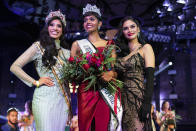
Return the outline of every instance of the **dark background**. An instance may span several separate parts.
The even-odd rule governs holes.
[[[12,106],[16,107],[23,112],[25,100],[26,101],[32,98],[34,87],[28,87],[12,74],[9,69],[14,60],[30,46],[38,37],[40,31],[44,25],[44,20],[49,11],[60,9],[66,16],[67,24],[66,28],[67,32],[66,36],[70,45],[76,39],[83,38],[85,35],[82,25],[82,8],[88,3],[97,4],[102,11],[103,25],[101,29],[102,34],[107,36],[107,31],[116,31],[118,23],[122,17],[130,15],[138,19],[141,23],[146,40],[153,46],[156,58],[156,69],[157,71],[167,66],[168,62],[172,62],[173,65],[160,72],[155,78],[154,98],[153,103],[158,111],[163,100],[169,100],[173,109],[175,109],[177,114],[182,116],[183,119],[178,123],[178,130],[191,131],[196,129],[196,52],[196,0],[186,0],[182,4],[183,0],[0,0],[0,62],[0,115],[5,116],[8,108]],[[24,70],[33,77],[38,78],[33,63],[31,63],[24,67]],[[174,94],[178,96],[177,99],[170,96]],[[81,35],[75,35],[78,31]]]

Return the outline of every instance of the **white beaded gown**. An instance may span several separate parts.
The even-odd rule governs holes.
[[[28,63],[32,61],[34,61],[37,72],[40,78],[41,77],[48,77],[52,78],[54,82],[54,86],[50,87],[49,87],[45,85],[39,87],[35,89],[33,96],[32,107],[34,117],[36,125],[36,131],[65,131],[65,127],[67,126],[68,116],[69,110],[68,112],[68,107],[65,100],[57,81],[51,70],[43,66],[42,59],[42,53],[39,47],[41,43],[37,42],[36,42],[24,52],[12,65],[10,69],[16,76],[29,86],[33,86],[32,82],[36,81],[29,75],[22,70],[22,67],[26,65]],[[56,66],[55,64],[54,68],[59,78],[63,77],[62,76],[62,66],[60,63],[63,58],[68,59],[70,56],[70,51],[66,49],[61,48],[61,55],[58,55],[60,59],[57,59]],[[55,45],[60,45],[60,43],[55,41]],[[63,64],[66,64],[65,60]],[[63,55],[64,57],[61,56]]]

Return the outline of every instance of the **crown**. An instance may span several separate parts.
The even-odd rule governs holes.
[[[51,11],[47,16],[45,20],[45,23],[48,24],[48,22],[52,17],[56,16],[60,18],[64,25],[65,26],[66,26],[66,22],[65,15],[60,12],[62,11],[59,10],[57,11]]]
[[[87,4],[85,8],[83,8],[83,15],[87,13],[88,12],[95,12],[96,13],[101,17],[100,9],[99,8],[98,9],[96,5],[92,6],[91,4]]]

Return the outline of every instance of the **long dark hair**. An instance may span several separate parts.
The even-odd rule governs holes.
[[[143,37],[141,30],[141,26],[138,20],[130,16],[128,16],[124,18],[120,21],[119,28],[119,30],[117,34],[116,35],[116,40],[115,38],[116,45],[120,48],[120,52],[117,48],[117,55],[122,57],[127,55],[131,52],[130,51],[128,47],[128,41],[125,37],[123,33],[123,25],[125,21],[130,20],[136,23],[137,27],[138,26],[140,30],[138,37],[138,42],[142,44],[142,45],[146,44],[146,43]]]
[[[55,16],[53,17],[52,17],[41,31],[40,34],[40,42],[41,46],[45,49],[45,51],[42,57],[42,61],[44,66],[49,68],[54,65],[56,64],[56,58],[55,60],[53,56],[57,56],[58,54],[58,52],[55,46],[55,39],[50,37],[49,35],[48,28],[49,24],[54,20],[58,19],[61,23],[62,27],[62,34],[59,39],[60,40],[60,44],[63,48],[68,49],[69,49],[69,45],[67,43],[64,36],[65,34],[65,27],[63,23],[59,17]]]

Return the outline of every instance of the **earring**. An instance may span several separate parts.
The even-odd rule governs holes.
[[[100,30],[100,26],[98,26],[98,30]]]
[[[140,35],[140,32],[138,32],[137,36],[139,39]]]

